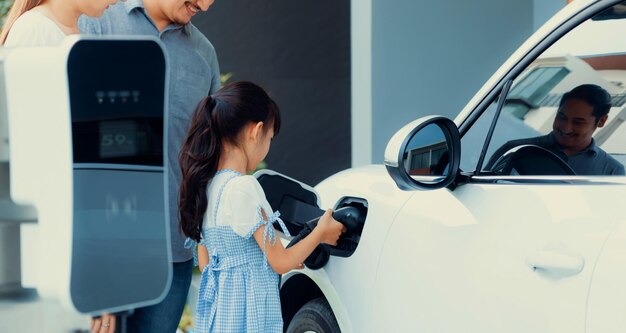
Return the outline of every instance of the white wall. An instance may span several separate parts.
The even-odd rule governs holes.
[[[364,165],[372,162],[372,152],[371,148],[372,138],[372,64],[371,40],[372,32],[371,26],[372,20],[372,0],[352,0],[351,7],[351,91],[352,97],[351,106],[352,110],[351,115],[351,140],[352,166]]]
[[[567,2],[566,0],[534,0],[533,13],[533,27],[535,31],[539,28],[550,18],[565,6]]]
[[[414,119],[429,114],[438,114],[453,118],[491,75],[531,33],[565,4],[565,0],[538,0],[528,1],[510,0],[438,1],[400,0],[351,0],[352,44],[352,165],[357,166],[370,163],[380,163],[388,140],[401,126]]]

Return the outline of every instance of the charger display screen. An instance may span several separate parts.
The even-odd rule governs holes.
[[[95,163],[161,166],[163,162],[163,118],[151,117],[139,117],[128,119],[113,119],[73,122],[73,135],[74,163]]]
[[[120,41],[112,40],[102,40],[97,43],[77,42],[68,58],[68,76],[72,129],[73,162],[81,164],[108,164],[142,166],[164,166],[164,118],[166,114],[165,83],[165,59],[161,48],[152,41],[129,41],[127,48],[119,47]],[[114,47],[117,52],[107,52]]]
[[[140,149],[140,146],[145,146],[146,136],[146,132],[138,132],[138,127],[136,122],[131,120],[121,120],[119,121],[104,121],[99,123],[99,154],[101,158],[112,158],[132,156],[136,155]]]

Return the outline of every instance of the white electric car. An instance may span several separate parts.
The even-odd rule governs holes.
[[[297,232],[308,227],[304,221],[315,214],[314,207],[354,208],[349,214],[353,224],[336,247],[324,246],[305,262],[308,268],[283,274],[281,284],[283,315],[287,332],[594,332],[624,332],[626,326],[626,176],[578,176],[556,155],[535,147],[516,147],[501,158],[500,168],[494,171],[488,165],[495,150],[506,141],[549,133],[561,95],[584,82],[602,86],[612,95],[613,103],[606,126],[595,131],[596,144],[622,160],[626,149],[626,36],[626,2],[611,0],[577,0],[567,6],[526,42],[481,89],[454,121],[438,116],[423,117],[405,126],[390,140],[385,153],[385,165],[349,169],[324,180],[312,190],[286,184],[272,186],[284,196],[269,194],[268,198]]]

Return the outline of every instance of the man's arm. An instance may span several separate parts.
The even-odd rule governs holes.
[[[212,74],[211,83],[210,94],[214,93],[221,88],[221,84],[220,75],[221,77],[217,56],[215,51],[213,48],[212,52],[213,51],[209,59],[210,60],[209,62]]]
[[[614,169],[613,175],[626,175],[626,171],[624,165],[618,162],[618,166]]]

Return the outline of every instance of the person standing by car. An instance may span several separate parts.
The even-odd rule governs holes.
[[[202,273],[194,331],[199,333],[218,332],[284,332],[279,292],[279,276],[295,268],[301,268],[304,261],[320,243],[335,245],[345,227],[332,217],[332,210],[327,210],[311,233],[293,246],[285,249],[272,226],[275,221],[281,224],[282,230],[287,230],[277,212],[273,212],[257,179],[247,174],[267,155],[273,138],[280,128],[280,115],[278,107],[262,88],[250,82],[241,81],[229,84],[201,101],[193,116],[189,131],[180,152],[180,162],[183,178],[180,188],[180,209],[182,231],[198,244],[198,261]]]
[[[537,137],[508,141],[493,154],[488,164],[488,170],[492,167],[498,158],[502,156],[513,147],[529,144],[536,145],[551,151],[568,164],[577,175],[625,175],[625,169],[622,164],[596,145],[595,141],[592,136],[596,129],[603,127],[607,120],[609,111],[611,107],[611,96],[607,91],[598,85],[584,84],[576,87],[563,95],[553,122],[553,130],[546,135]]]
[[[70,1],[56,0],[16,0],[13,4],[0,34],[0,45],[9,47],[26,46],[51,46],[59,44],[67,35],[79,33],[78,25],[79,15],[85,15],[99,18],[110,5],[116,4],[117,0]]]
[[[219,66],[215,49],[208,39],[190,22],[191,18],[198,13],[207,11],[215,0],[129,0],[109,9],[100,19],[81,17],[79,24],[81,33],[103,35],[145,35],[157,37],[164,44],[169,72],[168,111],[168,170],[171,246],[173,274],[170,290],[163,301],[158,304],[137,309],[128,317],[127,328],[129,332],[171,333],[176,331],[184,308],[191,280],[193,262],[191,250],[184,248],[184,236],[179,232],[178,205],[178,189],[181,179],[180,169],[178,165],[178,153],[190,122],[191,116],[198,102],[204,97],[218,90],[220,86]],[[108,315],[93,320],[92,331],[97,332],[104,326],[114,326],[115,317]]]
[[[100,17],[110,5],[114,5],[118,0],[68,1],[63,0],[15,0],[0,33],[0,46],[9,47],[21,47],[54,46],[59,45],[67,35],[79,34],[78,22],[81,15]],[[21,232],[22,242],[37,239],[37,225],[31,225],[20,228]],[[102,328],[103,332],[112,333],[115,328],[114,319],[111,324],[98,325],[98,330]]]

